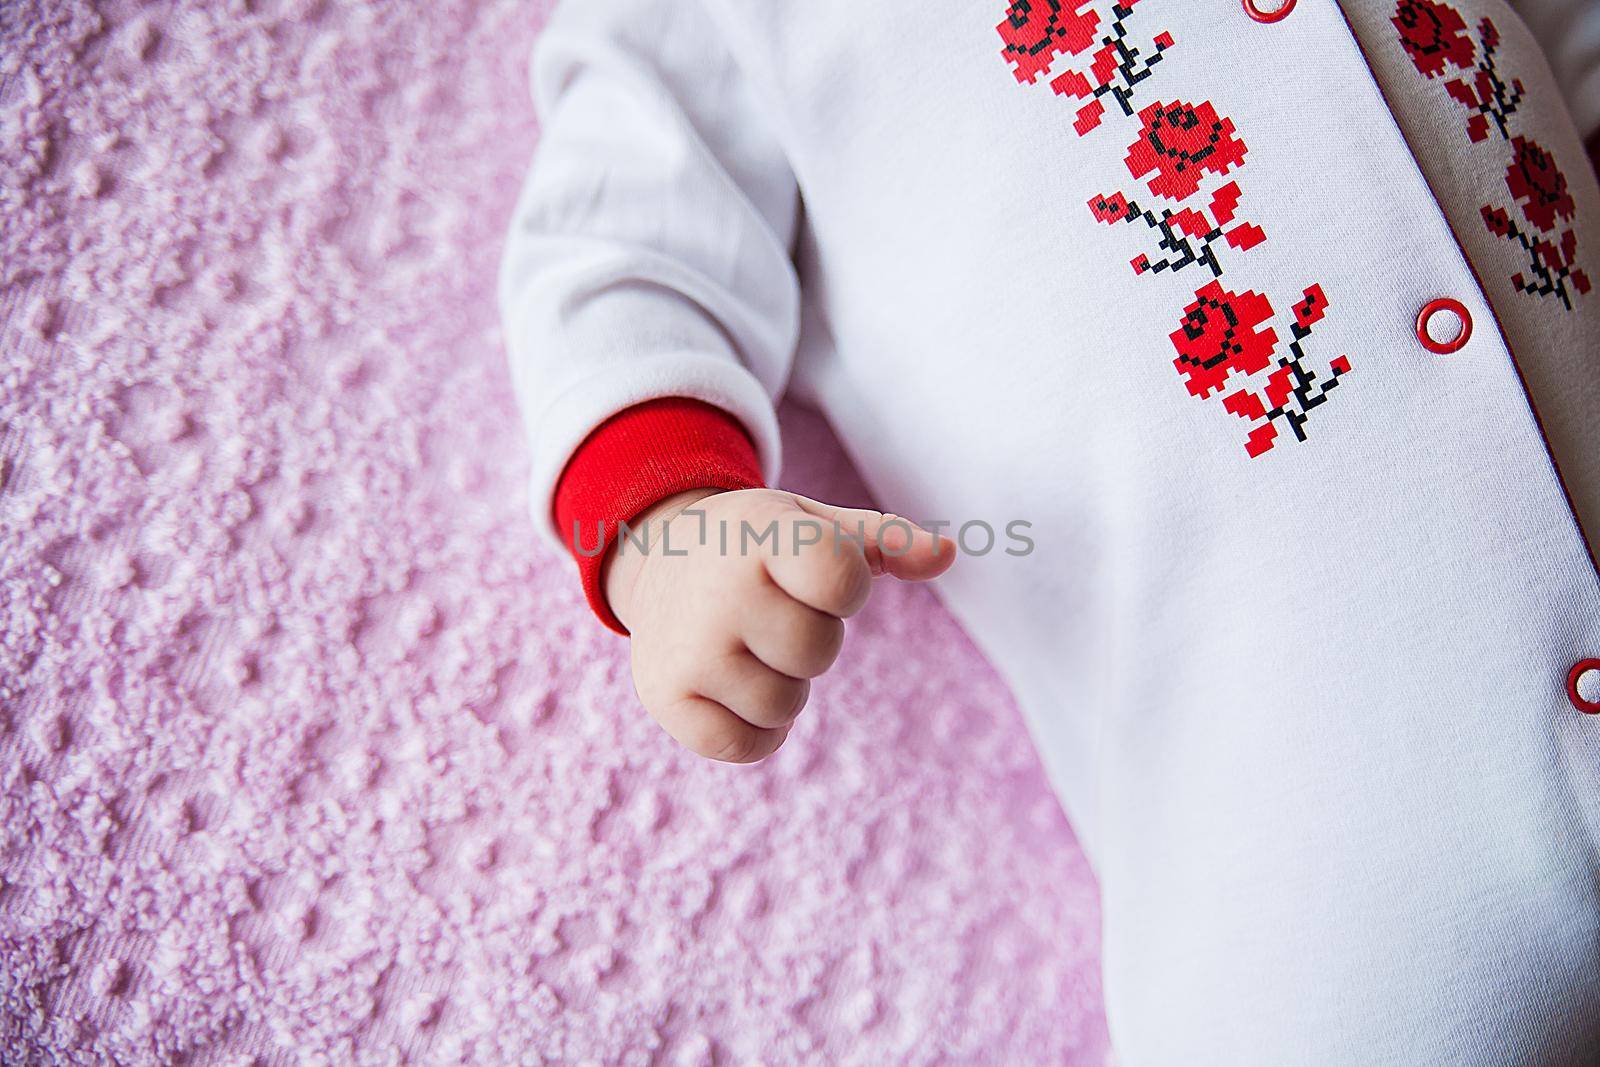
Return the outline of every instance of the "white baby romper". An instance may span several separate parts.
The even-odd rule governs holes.
[[[755,441],[769,482],[779,476],[773,401],[786,390],[821,406],[883,506],[915,518],[1031,523],[1033,553],[969,555],[938,590],[1014,686],[1060,796],[1103,885],[1107,1016],[1123,1064],[1580,1064],[1600,1062],[1600,716],[1584,715],[1600,676],[1575,669],[1600,657],[1600,445],[1600,191],[1581,141],[1600,126],[1600,10],[1589,0],[1529,0],[1527,22],[1501,0],[1192,0],[867,3],[852,0],[568,0],[543,36],[534,68],[544,139],[512,232],[501,285],[516,382],[533,445],[535,506],[546,520],[555,481],[587,435],[612,414],[652,397],[693,396],[736,416]]]

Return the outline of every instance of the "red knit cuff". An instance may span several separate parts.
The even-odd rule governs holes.
[[[607,627],[625,636],[628,632],[611,610],[604,597],[603,570],[608,548],[618,537],[618,524],[631,520],[657,502],[675,494],[697,488],[734,490],[764,486],[753,441],[737,420],[719,408],[697,400],[673,397],[639,403],[613,416],[589,434],[565,466],[554,492],[553,513],[558,533],[577,562],[585,595],[592,609]]]

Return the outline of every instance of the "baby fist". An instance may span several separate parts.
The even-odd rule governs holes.
[[[696,754],[724,762],[754,763],[777,751],[809,697],[810,681],[830,668],[842,647],[845,620],[865,607],[875,577],[886,574],[902,580],[923,581],[943,574],[955,557],[953,542],[876,511],[838,508],[783,491],[754,489],[737,491],[694,490],[663,500],[629,524],[633,537],[619,538],[606,565],[605,592],[613,611],[631,633],[633,683],[643,705],[670,735]]]

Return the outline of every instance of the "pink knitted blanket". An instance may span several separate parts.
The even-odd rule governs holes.
[[[1103,1059],[1094,887],[1004,688],[928,591],[883,587],[785,750],[753,770],[716,766],[679,753],[633,703],[624,644],[588,617],[567,562],[536,545],[526,506],[524,452],[503,361],[492,288],[503,227],[536,138],[526,91],[525,59],[547,5],[529,0],[195,0],[189,3],[0,0],[0,1059],[7,1063],[1099,1064]],[[848,504],[864,496],[819,418],[787,412],[792,487]]]

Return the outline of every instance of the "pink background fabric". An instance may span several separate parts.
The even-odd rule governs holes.
[[[0,1035],[5,1062],[117,1063],[1068,1064],[1103,1063],[1095,888],[1004,687],[927,590],[883,586],[785,750],[760,768],[714,766],[678,752],[633,703],[624,644],[586,614],[570,563],[538,545],[526,509],[524,450],[504,368],[492,287],[503,228],[537,135],[526,94],[526,55],[548,4],[530,0],[130,2],[10,0],[0,6]],[[866,498],[818,416],[785,412],[790,487],[847,504]]]

